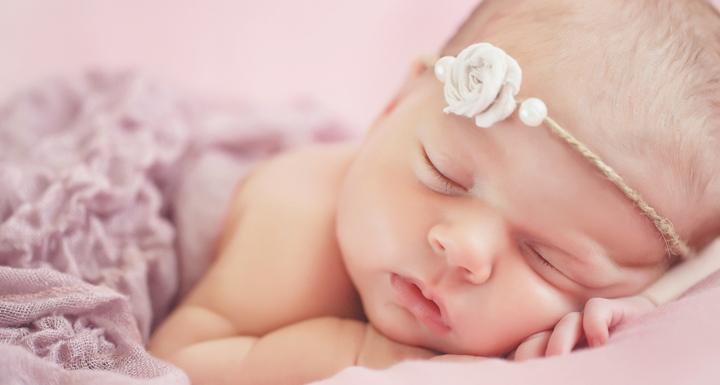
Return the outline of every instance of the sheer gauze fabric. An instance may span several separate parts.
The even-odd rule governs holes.
[[[234,107],[199,102],[136,73],[94,73],[52,80],[16,96],[0,110],[0,374],[9,383],[112,384],[181,384],[189,382],[182,371],[150,356],[144,348],[152,330],[210,265],[214,244],[229,199],[238,180],[262,158],[301,143],[339,140],[348,136],[326,113],[305,103],[278,108]]]

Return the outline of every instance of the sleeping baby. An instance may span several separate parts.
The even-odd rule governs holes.
[[[717,127],[720,97],[720,16],[703,0],[602,1],[584,0],[485,0],[442,50],[441,58],[415,61],[403,87],[371,126],[364,142],[316,146],[295,150],[266,161],[239,184],[226,218],[214,264],[192,291],[156,331],[148,347],[151,353],[184,369],[195,383],[303,383],[325,378],[353,364],[381,369],[410,358],[463,361],[491,357],[522,359],[570,352],[583,338],[591,348],[605,344],[612,325],[668,301],[709,272],[694,255],[720,234]]]

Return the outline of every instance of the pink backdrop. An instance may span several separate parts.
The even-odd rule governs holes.
[[[273,0],[253,1],[231,0],[62,0],[0,0],[0,102],[6,100],[16,90],[49,75],[73,72],[95,67],[116,69],[139,68],[159,78],[208,98],[255,100],[262,103],[276,103],[306,97],[319,100],[355,129],[364,129],[399,85],[410,62],[417,55],[437,50],[479,0]]]
[[[391,96],[390,92],[398,87],[411,60],[417,55],[437,50],[479,0],[362,0],[348,1],[326,0],[274,0],[252,1],[218,0],[193,1],[189,0],[0,0],[0,101],[4,101],[18,89],[50,75],[77,72],[85,68],[139,68],[158,78],[184,88],[203,97],[252,100],[264,103],[277,103],[309,96],[321,102],[355,129],[364,129]]]
[[[307,96],[319,100],[360,131],[390,98],[389,89],[397,89],[413,56],[438,49],[478,0],[202,0],[0,0],[0,101],[6,100],[19,88],[49,75],[80,71],[85,68],[140,68],[160,78],[208,98],[249,99],[264,103],[276,103]],[[717,327],[720,311],[717,274],[711,290],[696,290],[696,295],[666,306],[629,326],[624,334],[620,332],[606,349],[590,350],[567,356],[518,364],[496,361],[470,365],[406,363],[387,372],[374,372],[354,367],[327,384],[356,379],[356,383],[395,383],[404,378],[414,383],[476,383],[478,378],[495,383],[524,383],[532,382],[609,383],[623,377],[628,383],[641,374],[648,383],[714,383],[707,379],[717,380],[720,338]]]

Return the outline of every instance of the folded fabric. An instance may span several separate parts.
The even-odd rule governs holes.
[[[238,180],[262,158],[302,143],[338,140],[348,136],[326,113],[309,105],[263,108],[210,105],[193,99],[135,73],[91,73],[84,76],[57,79],[20,94],[0,111],[0,372],[5,383],[135,383],[172,384],[189,382],[182,371],[150,356],[144,349],[153,327],[164,318],[179,297],[193,285],[212,261],[214,245],[228,201]]]

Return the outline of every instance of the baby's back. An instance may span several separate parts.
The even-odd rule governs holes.
[[[166,345],[169,351],[205,339],[209,333],[215,338],[230,336],[260,336],[287,325],[311,318],[329,316],[348,318],[362,318],[362,310],[358,297],[344,268],[335,236],[335,207],[342,178],[356,150],[354,146],[345,144],[315,146],[292,151],[271,159],[257,167],[239,187],[230,207],[220,239],[216,260],[194,289],[154,335],[150,348],[161,357]]]

